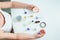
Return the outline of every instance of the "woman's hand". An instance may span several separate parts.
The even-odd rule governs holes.
[[[39,8],[37,6],[33,5],[28,5],[27,9],[32,10],[34,12],[39,12]]]
[[[45,31],[43,30],[41,30],[40,34],[35,34],[33,35],[20,33],[19,34],[17,33],[18,34],[12,33],[6,33],[2,30],[0,28],[0,39],[10,39],[21,40],[32,40],[43,37],[45,35]]]
[[[40,32],[36,34],[33,35],[35,39],[42,38],[45,34],[46,33],[44,29],[40,30]],[[26,39],[29,40],[35,40],[33,39]]]

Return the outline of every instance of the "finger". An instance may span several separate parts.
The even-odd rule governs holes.
[[[44,29],[40,30],[41,35],[42,34],[45,34],[46,33]]]
[[[35,6],[31,4],[31,5],[28,6],[27,9],[32,10],[33,10],[33,9]]]
[[[3,38],[8,39],[18,39],[16,40],[20,39],[22,40],[25,39],[32,39],[36,38],[32,35],[28,34],[19,34],[7,33],[0,33],[0,39],[5,39]]]
[[[35,35],[36,38],[40,38],[44,36],[45,34],[45,30],[40,30],[40,32],[36,34]]]
[[[40,38],[44,36],[45,34],[45,30],[41,29],[43,30],[40,30],[40,34],[37,35],[41,37]]]
[[[23,40],[31,39],[35,39],[34,35],[27,34],[23,33],[21,33],[17,35],[17,38]]]
[[[33,12],[39,12],[39,8],[35,6],[33,9]]]

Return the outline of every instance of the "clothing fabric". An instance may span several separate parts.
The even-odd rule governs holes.
[[[4,30],[6,32],[10,32],[12,28],[12,21],[11,17],[8,13],[3,11],[0,9],[0,11],[3,15],[5,18],[5,23],[2,28],[2,30]]]
[[[5,8],[7,9],[1,9],[4,11],[9,12],[7,13],[11,14],[11,9],[9,8]],[[5,2],[10,1],[12,0],[0,0],[0,2]]]

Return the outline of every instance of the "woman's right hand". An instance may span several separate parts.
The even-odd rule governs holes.
[[[0,28],[0,39],[5,39],[3,38],[7,39],[11,39],[22,40],[31,40],[43,37],[45,35],[45,31],[43,30],[39,33],[41,34],[35,34],[33,35],[20,33],[19,34],[17,33],[18,34],[12,33],[6,33],[2,30]]]
[[[40,38],[42,38],[45,34],[46,33],[44,29],[43,29],[41,30],[40,31],[40,32],[36,34],[35,33],[32,37],[34,38],[28,39],[26,40],[32,40]]]

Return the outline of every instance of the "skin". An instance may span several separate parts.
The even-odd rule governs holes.
[[[33,10],[33,8],[37,8],[38,10],[36,11],[39,11],[38,7],[37,7],[34,5],[24,3],[18,2],[0,2],[0,8],[25,8],[31,10]]]
[[[0,13],[0,27],[3,26],[4,22],[4,18],[1,12]]]
[[[46,34],[41,32],[40,34],[29,35],[31,34],[18,33],[8,33],[4,32],[1,28],[4,23],[4,19],[0,11],[0,20],[1,18],[0,23],[0,39],[8,39],[21,40],[32,40],[43,37],[43,36]],[[34,8],[37,13],[39,11],[38,7],[37,7],[33,5],[24,3],[18,2],[0,2],[0,8],[4,8],[2,9],[7,8],[25,8],[33,11]],[[37,12],[36,10],[37,8]],[[44,30],[44,32],[45,32],[45,31]],[[4,36],[3,37],[3,35],[4,35]]]

